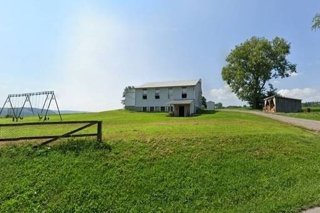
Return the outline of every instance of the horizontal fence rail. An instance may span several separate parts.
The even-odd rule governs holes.
[[[35,140],[44,140],[41,145],[47,144],[62,138],[81,137],[96,137],[97,141],[102,142],[102,121],[62,121],[60,122],[40,122],[24,123],[20,123],[0,124],[0,142],[24,141]]]

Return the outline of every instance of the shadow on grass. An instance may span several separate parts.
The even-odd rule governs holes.
[[[202,110],[197,114],[191,116],[194,117],[198,117],[204,115],[209,115],[219,113],[219,111],[213,110]]]
[[[51,153],[57,153],[68,154],[72,153],[76,155],[86,152],[95,152],[99,151],[106,152],[111,152],[112,149],[110,145],[104,142],[98,142],[94,140],[87,139],[68,139],[70,140],[65,140],[61,142],[58,142],[51,146],[39,146],[36,148],[31,144],[23,144],[17,145],[15,144],[0,148],[0,157],[4,157],[27,156],[31,157],[34,156],[47,156]]]
[[[104,142],[98,142],[94,140],[90,140],[80,139],[82,140],[76,139],[73,139],[65,141],[58,143],[52,146],[52,150],[58,151],[64,153],[72,152],[77,153],[90,150],[94,151],[99,150],[105,150],[110,151],[112,150],[110,145]]]
[[[212,110],[202,110],[200,114],[214,114],[219,112],[220,111]]]
[[[121,109],[124,111],[131,113],[135,113],[148,114],[152,115],[153,114],[164,114],[166,118],[167,117],[180,117],[178,116],[174,116],[169,112],[154,111],[152,112],[149,111],[145,112],[138,111],[127,109]],[[207,115],[219,113],[219,111],[213,110],[199,110],[201,111],[196,114],[195,114],[190,117],[197,117],[203,115]]]

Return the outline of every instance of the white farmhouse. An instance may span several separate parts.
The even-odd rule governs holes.
[[[197,80],[182,81],[162,82],[149,83],[136,87],[131,91],[126,94],[124,102],[127,109],[132,109],[136,111],[153,112],[155,111],[168,112],[172,113],[175,116],[189,116],[195,114],[200,109],[201,105],[202,90],[201,85],[201,79]]]

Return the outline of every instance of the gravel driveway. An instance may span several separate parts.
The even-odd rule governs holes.
[[[315,131],[320,132],[320,121],[319,121],[304,119],[289,117],[281,115],[270,113],[261,112],[257,111],[253,111],[237,110],[240,112],[250,113],[274,119],[282,122],[291,124],[295,126],[303,127],[303,128]]]

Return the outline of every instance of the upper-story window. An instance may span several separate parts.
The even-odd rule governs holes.
[[[170,88],[168,90],[168,99],[171,99],[173,96],[173,90],[174,89]]]
[[[187,98],[187,89],[188,88],[184,87],[182,89],[182,96],[180,97],[184,98]]]
[[[145,101],[147,98],[147,89],[143,89],[143,93],[142,97]]]
[[[156,89],[155,92],[155,99],[160,99],[160,89]]]

